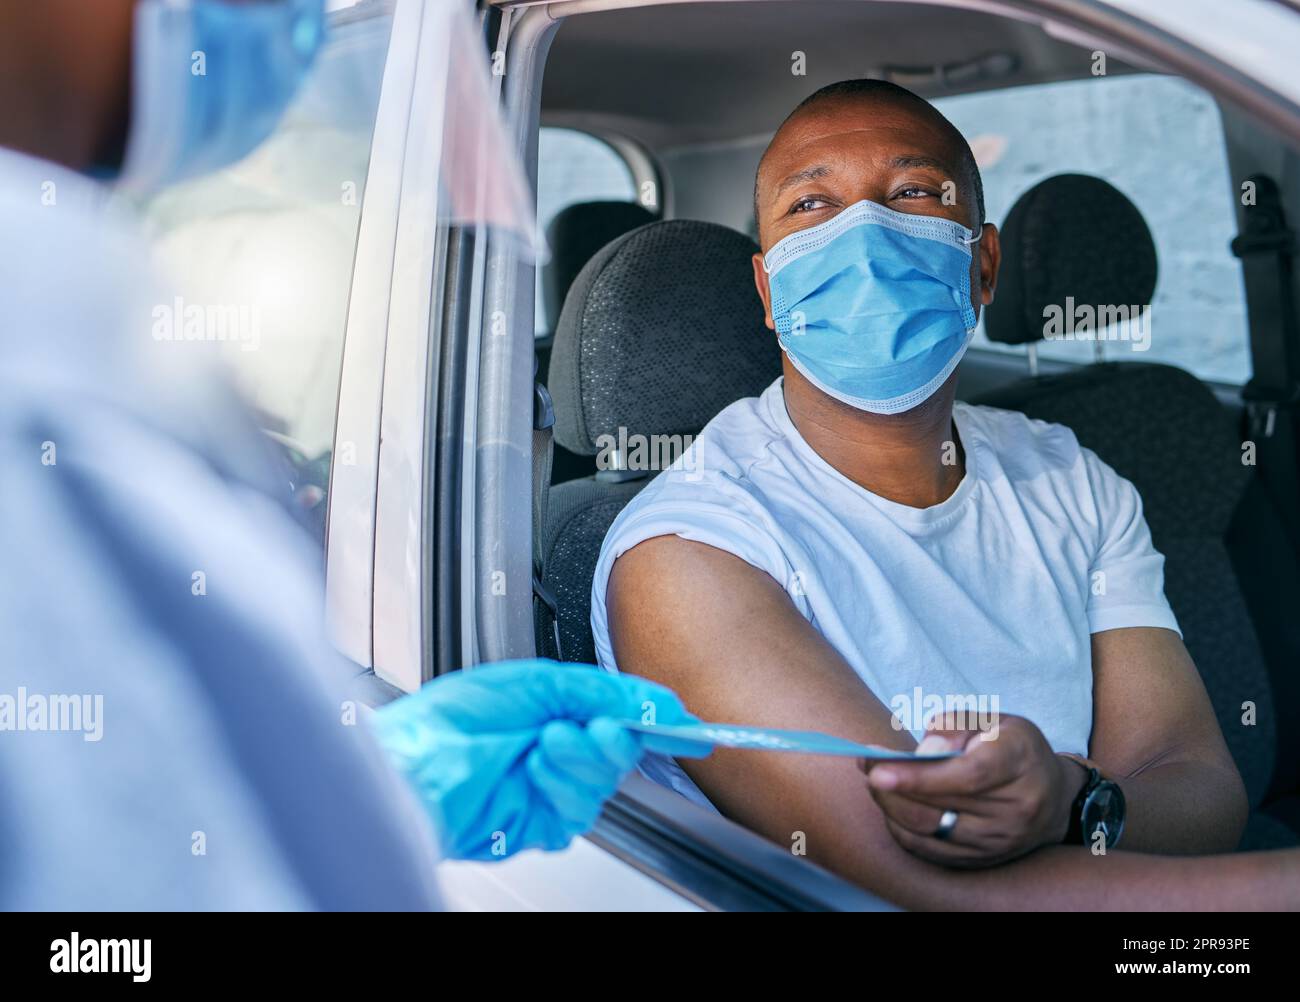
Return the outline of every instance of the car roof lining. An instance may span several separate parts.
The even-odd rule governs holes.
[[[563,19],[548,54],[541,101],[542,123],[624,135],[660,152],[679,146],[741,141],[769,134],[802,98],[831,81],[868,76],[889,78],[929,98],[1092,76],[1092,51],[1051,35],[1037,24],[1007,16],[926,3],[847,3],[842,0],[744,1],[637,6],[571,15]],[[1107,50],[1107,76],[1136,71]],[[794,52],[804,52],[806,75],[791,73]]]

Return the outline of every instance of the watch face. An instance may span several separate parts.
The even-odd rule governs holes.
[[[1088,846],[1096,844],[1095,834],[1099,831],[1103,832],[1106,849],[1116,846],[1123,831],[1126,809],[1123,793],[1119,786],[1111,781],[1102,780],[1087,798],[1082,809],[1082,828]]]

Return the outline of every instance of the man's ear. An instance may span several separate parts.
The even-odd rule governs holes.
[[[770,288],[767,273],[764,266],[764,256],[760,253],[752,256],[755,285],[764,307],[765,319],[765,324],[769,330],[775,330],[774,323],[771,312]]]
[[[979,243],[980,259],[981,304],[986,306],[993,303],[1001,262],[1000,236],[996,225],[985,222]]]

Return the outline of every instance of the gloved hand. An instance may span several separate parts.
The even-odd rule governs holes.
[[[698,746],[630,732],[614,721],[620,718],[667,724],[696,723],[671,690],[634,676],[609,674],[596,668],[538,660],[495,663],[443,676],[376,711],[374,725],[380,743],[414,787],[440,834],[445,857],[493,861],[527,848],[560,849],[592,826],[603,804],[647,749],[677,756],[699,755]]]

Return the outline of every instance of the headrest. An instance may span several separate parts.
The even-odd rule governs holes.
[[[1140,211],[1124,194],[1102,179],[1080,174],[1061,174],[1044,180],[1024,193],[1011,209],[1001,230],[1002,264],[995,300],[984,311],[984,329],[991,340],[1007,344],[1024,344],[1044,338],[1044,308],[1052,304],[1064,309],[1069,296],[1077,307],[1149,306],[1155,288],[1157,273],[1156,251],[1151,233]]]
[[[572,283],[581,269],[594,254],[616,237],[654,220],[656,216],[638,203],[621,201],[594,201],[570,205],[556,214],[548,227],[547,236],[552,256],[544,268],[542,278],[548,332],[555,332],[563,302]]]
[[[651,223],[616,239],[595,255],[579,273],[565,301],[552,350],[548,384],[556,411],[555,440],[577,454],[593,455],[600,451],[595,439],[604,434],[653,435],[695,434],[724,407],[741,398],[760,394],[781,372],[780,352],[774,333],[765,327],[762,305],[754,286],[751,258],[760,249],[748,236],[721,226],[698,221],[676,220]]]

